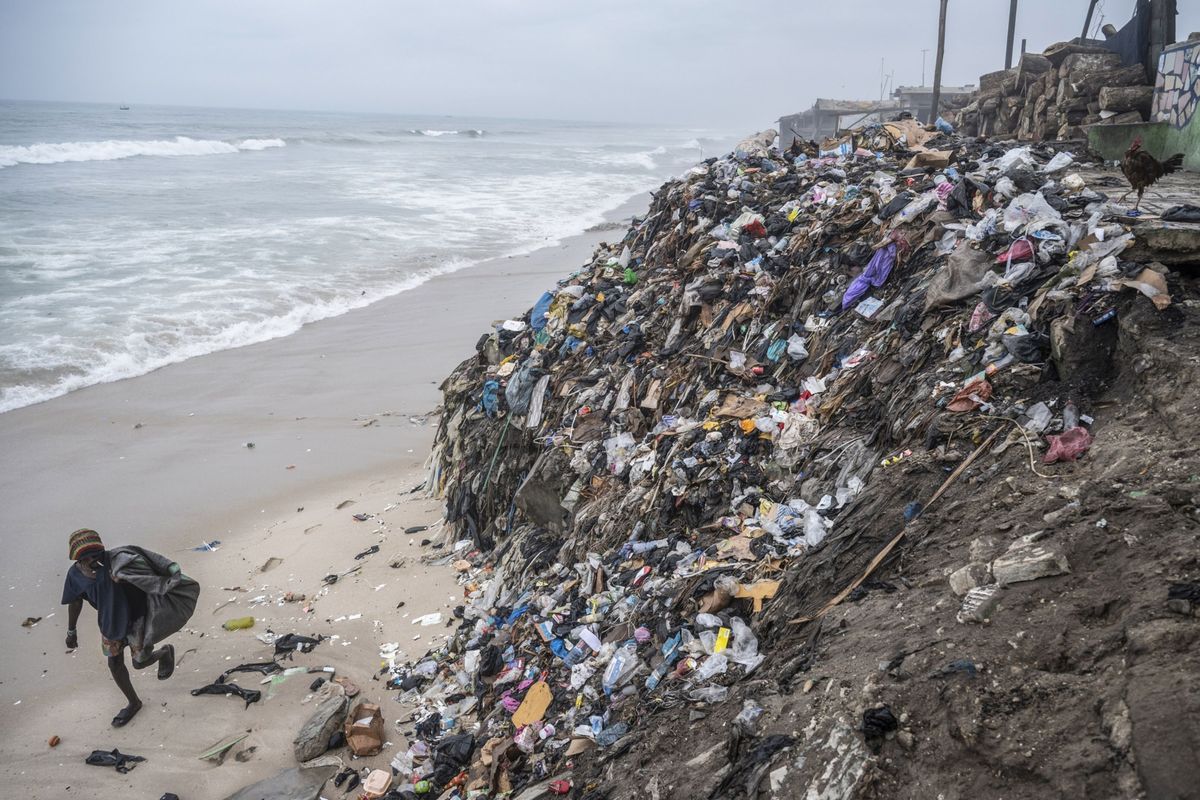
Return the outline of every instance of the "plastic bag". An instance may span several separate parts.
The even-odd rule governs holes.
[[[742,709],[734,720],[734,724],[745,733],[752,736],[756,734],[758,720],[765,710],[754,699],[748,699],[744,701]]]
[[[1043,458],[1043,464],[1051,464],[1061,461],[1075,461],[1090,448],[1092,437],[1085,427],[1076,427],[1065,431],[1061,435],[1045,437],[1051,445]]]
[[[1022,226],[1053,221],[1061,221],[1061,214],[1048,203],[1040,192],[1020,195],[1004,210],[1003,219],[1006,230],[1013,233]]]
[[[708,686],[695,689],[689,693],[689,698],[693,700],[702,701],[710,704],[714,704],[722,702],[728,697],[729,689],[723,686]]]
[[[1056,154],[1047,164],[1042,167],[1042,172],[1047,173],[1052,173],[1060,171],[1071,165],[1074,161],[1073,154],[1064,151]]]
[[[1012,149],[1007,152],[997,160],[996,165],[1002,173],[1008,173],[1016,169],[1031,169],[1035,167],[1035,162],[1031,154],[1030,148],[1026,146]]]
[[[744,621],[738,617],[731,617],[730,626],[733,636],[732,644],[729,650],[731,660],[747,668],[747,672],[757,667],[765,657],[758,653],[758,641],[755,635]]]
[[[729,659],[724,653],[717,653],[707,657],[694,673],[696,679],[702,682],[707,681],[712,678],[727,671]]]
[[[786,351],[789,357],[795,361],[802,361],[806,359],[809,354],[806,348],[806,340],[794,332],[787,340],[787,347]]]

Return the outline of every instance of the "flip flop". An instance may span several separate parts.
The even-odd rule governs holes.
[[[171,677],[174,671],[175,665],[175,653],[173,645],[164,645],[166,653],[160,661],[158,665],[157,676],[159,680],[165,680]]]
[[[112,719],[111,723],[112,727],[117,728],[125,726],[128,722],[132,720],[141,709],[141,704],[135,708],[128,706],[119,711],[116,716]]]

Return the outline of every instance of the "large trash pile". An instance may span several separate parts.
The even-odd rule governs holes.
[[[389,682],[413,708],[407,746],[392,762],[405,791],[455,797],[603,796],[578,774],[579,763],[604,763],[626,751],[649,716],[686,705],[698,719],[772,656],[769,646],[791,622],[816,619],[847,597],[888,585],[868,578],[898,540],[986,446],[1016,448],[1036,472],[1089,456],[1088,390],[1111,357],[1118,306],[1142,293],[1160,310],[1171,304],[1162,270],[1122,261],[1130,221],[1069,152],[962,138],[908,121],[860,130],[833,153],[777,151],[768,131],[664,185],[619,243],[599,247],[591,263],[548,290],[523,317],[501,320],[443,385],[445,400],[430,482],[447,499],[446,528],[465,594],[449,641],[415,663],[391,663]],[[812,585],[818,556],[846,552],[870,525],[887,529],[889,543],[854,582],[797,606],[784,600]],[[905,462],[924,462],[933,477],[905,497],[903,519],[867,519],[874,482]],[[790,736],[755,739],[714,796],[734,796],[735,782],[759,777]],[[1068,569],[1062,558],[1033,547],[1004,555],[1013,582]],[[990,567],[961,575],[963,623],[987,618]],[[871,747],[899,723],[887,707],[872,710],[862,729]],[[746,699],[725,716],[750,741],[763,708]],[[1048,374],[1057,378],[1054,396],[1038,390]]]

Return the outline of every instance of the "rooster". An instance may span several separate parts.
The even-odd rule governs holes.
[[[1122,171],[1131,184],[1131,191],[1137,191],[1136,210],[1140,204],[1144,191],[1162,177],[1182,168],[1183,154],[1177,154],[1161,162],[1147,152],[1141,149],[1142,141],[1140,136],[1134,139],[1121,162]],[[1121,199],[1123,200],[1130,192],[1126,192]]]

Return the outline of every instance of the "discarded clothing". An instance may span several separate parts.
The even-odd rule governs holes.
[[[276,655],[298,652],[306,653],[310,652],[322,641],[324,637],[315,638],[303,636],[293,633],[288,633],[276,639],[274,645]]]
[[[226,670],[221,674],[215,682],[217,684],[224,684],[231,674],[242,672],[252,672],[261,674],[267,676],[283,672],[283,668],[275,661],[265,662],[245,663]]]
[[[897,246],[895,242],[891,242],[877,250],[865,270],[851,282],[843,297],[841,308],[845,310],[856,303],[871,287],[880,287],[885,283],[890,274],[896,259]]]
[[[146,761],[145,757],[121,753],[117,748],[110,751],[95,750],[85,759],[85,763],[89,765],[115,768],[117,772],[124,774],[129,772],[135,768],[137,763]]]
[[[217,682],[191,691],[192,696],[211,695],[235,695],[244,699],[247,707],[251,704],[257,702],[261,699],[262,693],[257,690],[246,689],[234,683],[221,683]]]

